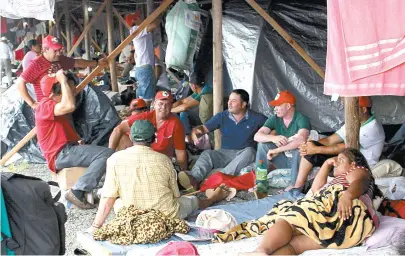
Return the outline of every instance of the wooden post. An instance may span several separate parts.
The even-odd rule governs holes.
[[[278,33],[288,42],[305,61],[313,68],[315,72],[317,72],[320,77],[325,78],[325,73],[321,67],[309,56],[301,46],[297,44],[297,43],[279,24],[263,9],[254,1],[256,0],[246,0],[248,4],[260,14]],[[213,0],[214,3],[217,0]]]
[[[93,46],[94,46],[97,51],[101,52],[104,57],[108,56],[106,55],[102,52],[101,48],[94,39],[92,35],[89,35],[91,41]],[[83,31],[83,27],[77,19],[72,15],[71,16],[72,20],[74,21],[81,31]]]
[[[153,13],[142,22],[138,28],[134,31],[113,51],[107,56],[107,60],[114,59],[125,47],[127,45],[142,31],[157,18],[172,4],[174,0],[165,0]],[[0,160],[0,166],[2,166],[29,141],[36,136],[36,127],[34,127],[17,145]],[[76,87],[75,94],[76,94],[83,90],[88,84],[103,68],[102,66],[98,66]]]
[[[66,48],[68,52],[72,49],[72,45],[71,28],[70,30],[71,26],[69,11],[69,0],[65,0],[64,3],[65,24],[66,41]]]
[[[108,44],[108,53],[111,54],[111,53],[114,49],[113,28],[113,18],[112,1],[114,0],[108,0],[108,3],[106,7],[107,28]],[[116,69],[116,62],[114,58],[113,58],[109,60],[110,74],[112,91],[117,92],[118,92],[117,74]]]
[[[124,41],[125,38],[124,33],[123,25],[121,23],[117,24],[119,25],[120,41],[120,42]]]
[[[222,0],[213,0],[212,5],[213,31],[213,107],[214,115],[222,111],[223,111],[223,70],[222,47]],[[215,130],[215,149],[221,149],[221,134],[219,130]]]
[[[107,5],[108,1],[109,0],[105,0],[101,6],[99,8],[96,13],[92,18],[90,22],[89,22],[87,26],[85,26],[82,33],[75,44],[72,48],[68,53],[67,55],[68,57],[72,56],[73,53],[75,49],[80,43],[83,39],[85,35],[90,29],[92,25],[95,21],[97,18],[101,13],[106,5]]]
[[[356,97],[345,97],[344,99],[345,121],[345,141],[346,147],[352,147],[358,149],[360,149],[359,140],[360,120],[359,122],[359,109],[358,98]]]
[[[89,36],[89,32],[90,31],[86,32],[84,38],[85,54],[85,58],[88,60],[90,60],[90,43]],[[82,0],[83,9],[84,13],[84,20],[83,24],[85,28],[88,25],[89,21],[88,4],[88,0]]]
[[[117,10],[113,7],[112,8],[113,12],[118,19],[119,19],[120,23],[122,23],[129,31],[130,27],[126,22],[125,20]]]

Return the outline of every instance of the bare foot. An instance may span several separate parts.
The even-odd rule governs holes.
[[[210,198],[207,198],[213,200],[215,202],[217,202],[225,199],[229,194],[229,189],[225,184],[221,184],[220,186],[216,188]]]

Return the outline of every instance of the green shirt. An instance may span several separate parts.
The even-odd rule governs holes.
[[[270,116],[266,122],[265,121],[264,127],[267,127],[272,130],[276,130],[276,135],[281,135],[286,137],[290,137],[296,134],[297,134],[300,129],[306,129],[310,130],[311,126],[308,118],[304,115],[297,111],[295,111],[294,116],[288,128],[285,125],[282,118],[275,116],[277,115]]]
[[[195,92],[191,95],[191,97],[199,102],[201,101],[202,94],[203,95],[208,94],[212,94],[213,92],[213,91],[212,87],[208,85],[204,85],[204,86],[199,94]]]

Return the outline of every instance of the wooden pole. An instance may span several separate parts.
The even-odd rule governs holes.
[[[93,46],[94,46],[96,50],[98,50],[104,57],[108,56],[103,53],[101,48],[94,39],[93,36],[89,35],[91,36],[89,36]],[[83,31],[83,27],[77,19],[72,15],[71,16],[72,20],[76,23],[80,30]]]
[[[125,20],[113,6],[112,8],[113,12],[115,16],[119,19],[120,23],[122,23],[129,31],[130,27],[126,22]]]
[[[325,78],[325,73],[321,67],[308,55],[305,51],[278,23],[263,9],[254,1],[256,0],[246,0],[248,4],[260,14],[278,33],[288,42],[305,61],[317,72],[320,77]],[[213,2],[213,3],[217,0],[214,0]]]
[[[107,28],[108,46],[108,53],[111,54],[111,53],[114,49],[113,28],[113,18],[112,1],[114,0],[108,0],[108,3],[106,7]],[[110,74],[112,91],[117,92],[118,92],[117,72],[116,71],[116,62],[114,58],[113,58],[109,60]]]
[[[66,42],[66,48],[68,52],[72,49],[71,30],[71,25],[69,11],[69,0],[65,0],[64,3],[65,22],[65,24]]]
[[[119,25],[119,30],[120,38],[120,42],[124,41],[125,38],[124,33],[123,25],[121,23],[117,24]]]
[[[214,115],[222,111],[223,111],[223,70],[222,47],[222,0],[213,0],[212,7],[213,29],[213,103],[213,107]],[[215,132],[215,149],[221,149],[221,134],[219,128]]]
[[[105,0],[101,6],[99,8],[96,13],[92,18],[90,22],[84,28],[81,35],[80,36],[73,47],[72,48],[68,53],[67,55],[68,57],[72,56],[73,53],[77,46],[80,44],[84,37],[86,33],[88,33],[92,25],[93,25],[97,18],[101,13],[107,4],[109,0]]]
[[[90,47],[89,32],[90,31],[86,32],[84,38],[85,58],[88,60],[90,60]],[[84,20],[83,24],[85,28],[88,25],[89,21],[88,3],[88,0],[82,0],[83,9],[84,13]],[[90,70],[90,69],[91,68],[87,69]]]
[[[346,97],[344,98],[345,120],[345,141],[346,147],[352,147],[356,149],[360,149],[359,140],[360,121],[359,120],[359,107],[358,98],[356,97]]]
[[[63,38],[67,41],[67,37],[62,30],[60,33]]]
[[[153,13],[142,22],[138,28],[134,31],[113,51],[107,56],[107,60],[115,59],[116,56],[142,31],[157,18],[171,5],[174,0],[165,0]],[[8,159],[9,159],[17,152],[30,140],[36,135],[36,128],[34,127],[15,147],[0,160],[0,166],[3,166]],[[83,90],[88,84],[103,68],[102,66],[97,66],[76,88],[75,92],[76,94]]]

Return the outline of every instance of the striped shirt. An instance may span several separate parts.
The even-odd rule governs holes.
[[[40,85],[41,80],[46,74],[55,73],[60,69],[68,70],[74,68],[74,64],[75,60],[71,58],[64,56],[59,56],[59,60],[56,62],[50,62],[42,55],[37,58],[31,61],[30,65],[24,70],[21,76],[27,83],[33,84],[36,96],[36,101],[39,103],[44,96],[41,90]]]

